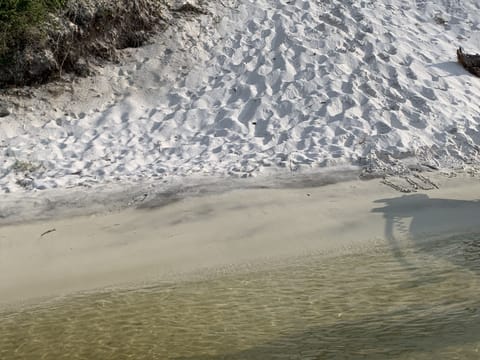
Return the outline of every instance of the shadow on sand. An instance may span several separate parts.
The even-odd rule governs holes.
[[[449,359],[455,356],[448,347],[459,348],[468,347],[480,341],[480,302],[476,299],[472,299],[473,303],[467,306],[453,302],[451,308],[433,309],[429,303],[408,306],[398,311],[390,311],[380,308],[378,314],[371,314],[354,321],[338,321],[332,324],[307,328],[303,331],[289,334],[247,350],[219,356],[199,356],[188,358],[189,360],[224,359],[373,359],[414,358],[419,353],[427,355],[433,351],[443,354],[440,358]],[[479,226],[480,202],[431,198],[423,194],[416,194],[378,200],[374,202],[385,205],[371,211],[382,214],[385,220],[385,234],[397,260],[402,264],[409,265],[395,234],[401,232],[403,237],[408,237],[416,252],[432,252],[434,256],[444,256],[447,260],[480,274],[480,236],[477,232],[467,238],[448,234],[452,232],[463,233],[470,230],[478,231]],[[443,237],[435,237],[425,240],[425,234],[447,234]],[[459,357],[475,359],[477,355],[469,353]],[[453,248],[457,249],[453,257],[451,252]],[[410,225],[405,225],[406,220],[410,220]],[[442,253],[444,245],[447,250]],[[443,242],[439,247],[438,241]]]
[[[458,62],[454,61],[450,61],[446,62],[443,62],[435,64],[429,65],[427,66],[430,67],[440,69],[441,71],[445,73],[442,77],[458,76],[465,75],[469,75],[468,73]]]
[[[375,203],[385,204],[383,207],[373,209],[372,211],[383,215],[385,222],[385,236],[396,259],[408,267],[408,261],[402,253],[402,243],[401,238],[407,238],[413,245],[415,250],[440,256],[457,265],[480,274],[480,201],[476,200],[472,201],[430,198],[425,194],[414,194],[394,198],[377,200]],[[469,236],[461,235],[461,237],[455,234],[470,234]],[[439,246],[446,251],[438,251]]]

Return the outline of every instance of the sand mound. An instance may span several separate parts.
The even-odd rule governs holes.
[[[475,48],[478,44],[480,24],[475,16],[480,6],[475,0],[406,3],[399,0],[354,2],[342,0],[318,1],[240,0],[208,4],[212,15],[180,20],[152,44],[129,54],[131,60],[122,65],[101,67],[97,76],[67,84],[59,84],[31,92],[35,98],[18,100],[0,124],[1,153],[0,188],[5,191],[93,185],[100,183],[168,180],[175,176],[207,175],[249,177],[278,171],[293,174],[332,166],[351,165],[363,168],[365,174],[404,174],[414,170],[446,168],[475,167],[479,164],[480,128],[479,108],[480,82],[455,61],[455,47]]]

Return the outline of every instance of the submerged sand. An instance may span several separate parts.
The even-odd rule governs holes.
[[[5,226],[0,228],[0,304],[4,305],[115,286],[128,286],[141,283],[194,277],[204,271],[223,271],[301,255],[316,253],[334,254],[369,246],[376,243],[387,243],[395,252],[406,242],[420,242],[455,233],[471,233],[480,231],[478,216],[480,212],[480,184],[477,178],[465,176],[450,178],[439,175],[434,179],[440,188],[411,194],[402,194],[382,184],[380,180],[343,182],[314,188],[280,189],[249,189],[182,199],[163,207],[125,210],[120,212]]]

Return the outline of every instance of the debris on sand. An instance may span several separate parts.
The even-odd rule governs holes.
[[[460,46],[457,51],[457,57],[458,61],[466,70],[475,75],[479,77],[480,77],[480,54],[474,54],[476,55],[468,54],[464,53],[462,48]]]

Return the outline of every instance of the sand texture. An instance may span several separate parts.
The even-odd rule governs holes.
[[[208,3],[210,15],[180,19],[150,45],[138,50],[126,50],[124,64],[113,64],[97,69],[97,76],[31,90],[31,98],[11,99],[9,113],[0,123],[0,190],[4,192],[153,181],[194,176],[218,176],[249,177],[275,173],[308,172],[340,165],[358,166],[367,174],[406,174],[412,169],[439,168],[447,169],[468,168],[476,171],[479,161],[480,81],[456,63],[456,50],[460,45],[468,52],[480,51],[479,3],[475,0],[455,1],[448,0],[407,2],[399,0],[375,1],[240,0]]]
[[[44,297],[60,296],[74,292],[95,290],[115,286],[137,286],[154,282],[188,280],[209,272],[228,272],[299,256],[318,254],[330,256],[356,250],[367,251],[377,244],[386,244],[401,259],[401,248],[406,242],[418,244],[453,234],[479,232],[480,190],[477,178],[438,178],[442,189],[403,195],[385,186],[381,187],[378,180],[362,181],[350,181],[313,188],[287,189],[250,189],[183,199],[162,207],[148,207],[108,214],[21,224],[0,227],[0,305],[32,301]]]

